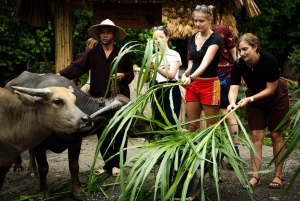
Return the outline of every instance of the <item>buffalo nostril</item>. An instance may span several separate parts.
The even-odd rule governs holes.
[[[84,123],[88,123],[90,121],[90,117],[86,116],[82,116],[84,117],[81,117],[81,119]]]

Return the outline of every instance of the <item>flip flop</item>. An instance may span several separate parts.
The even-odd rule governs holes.
[[[272,180],[274,181],[271,181],[268,187],[270,188],[277,189],[281,189],[284,185],[284,181],[281,177],[277,176],[274,176],[276,177]],[[278,178],[281,182],[282,183],[276,182],[274,180],[275,178]]]
[[[101,168],[97,170],[92,174],[96,175],[100,175],[108,172],[107,171],[107,170]]]
[[[116,167],[113,167],[112,170],[112,176],[114,177],[118,177],[120,172],[120,169]]]

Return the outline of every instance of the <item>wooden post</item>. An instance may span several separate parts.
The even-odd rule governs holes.
[[[55,3],[55,51],[56,49],[55,56],[55,60],[56,72],[57,72],[62,69],[69,65],[72,61],[73,60],[72,45],[72,14],[71,5],[70,1],[62,0],[56,0]]]

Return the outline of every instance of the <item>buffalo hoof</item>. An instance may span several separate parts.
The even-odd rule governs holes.
[[[35,200],[42,200],[49,197],[49,192],[47,191],[43,192],[38,192],[37,199]]]
[[[73,196],[74,200],[81,201],[87,200],[88,199],[88,195],[82,188],[83,191],[78,194],[73,194]]]
[[[29,174],[31,177],[37,177],[38,176],[37,169],[36,167],[30,167],[32,168],[28,168]]]
[[[24,170],[23,166],[20,164],[16,165],[14,165],[13,168],[13,172],[20,172]]]

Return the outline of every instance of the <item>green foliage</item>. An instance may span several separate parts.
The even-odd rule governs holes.
[[[294,69],[296,74],[300,74],[300,45],[294,45],[293,48],[293,53],[292,51],[288,57],[291,61],[290,66],[291,67]]]
[[[296,83],[291,83],[287,82],[287,85],[288,89],[293,90],[299,89],[298,88],[298,84]]]
[[[15,66],[21,64],[26,65],[27,60],[33,60],[40,55],[39,49],[37,48],[36,43],[29,27],[27,24],[13,17],[15,7],[17,4],[17,0],[10,1],[5,1],[0,4],[0,39],[0,68],[8,69],[13,70]],[[51,40],[53,37],[52,31],[49,25],[48,28],[44,30],[37,30],[37,34],[39,38],[42,47],[46,53],[51,53],[54,45],[50,45],[54,42]]]
[[[51,71],[49,72],[49,69],[47,67],[45,62],[39,62],[39,66],[36,72],[37,73],[41,73],[39,74],[45,73],[51,73],[55,72],[55,64],[54,62],[50,62],[51,67]]]
[[[26,26],[25,26],[16,19],[12,17],[13,9],[11,3],[5,1],[0,4],[0,8],[1,12],[0,17],[0,36],[1,34],[0,41],[0,68],[5,68],[11,70],[13,69],[13,64],[19,64],[23,62],[26,62],[30,54],[28,54],[28,50],[32,45],[32,38],[28,39],[29,34]]]
[[[85,47],[86,45],[85,43],[88,38],[89,38],[88,33],[87,31],[89,27],[93,25],[93,16],[92,11],[78,10],[74,10],[72,15],[73,35],[73,54],[74,56],[78,56],[78,54],[85,51]]]
[[[280,123],[275,130],[281,127],[286,121],[291,120],[289,127],[287,130],[288,134],[288,138],[283,145],[286,149],[279,163],[283,163],[295,149],[299,149],[299,145],[300,137],[299,132],[300,134],[300,123],[299,125],[300,119],[300,100],[298,100],[292,107],[281,122]],[[295,172],[286,189],[283,196],[287,194],[296,180],[296,179],[300,173],[300,166],[298,166],[298,168]],[[277,156],[278,158],[278,152],[269,164],[268,166],[269,168],[276,159]]]
[[[249,19],[245,19],[246,14],[244,8],[234,13],[237,21],[237,27],[241,35],[242,34],[248,32],[253,33],[259,37],[261,44],[261,50],[269,52],[275,55],[279,62],[280,66],[282,66],[284,61],[292,50],[292,46],[295,44],[299,44],[300,30],[300,19],[299,14],[300,4],[300,0],[289,0],[285,1],[277,0],[273,0],[269,1],[257,1],[255,2],[261,11],[261,14],[256,17]]]

